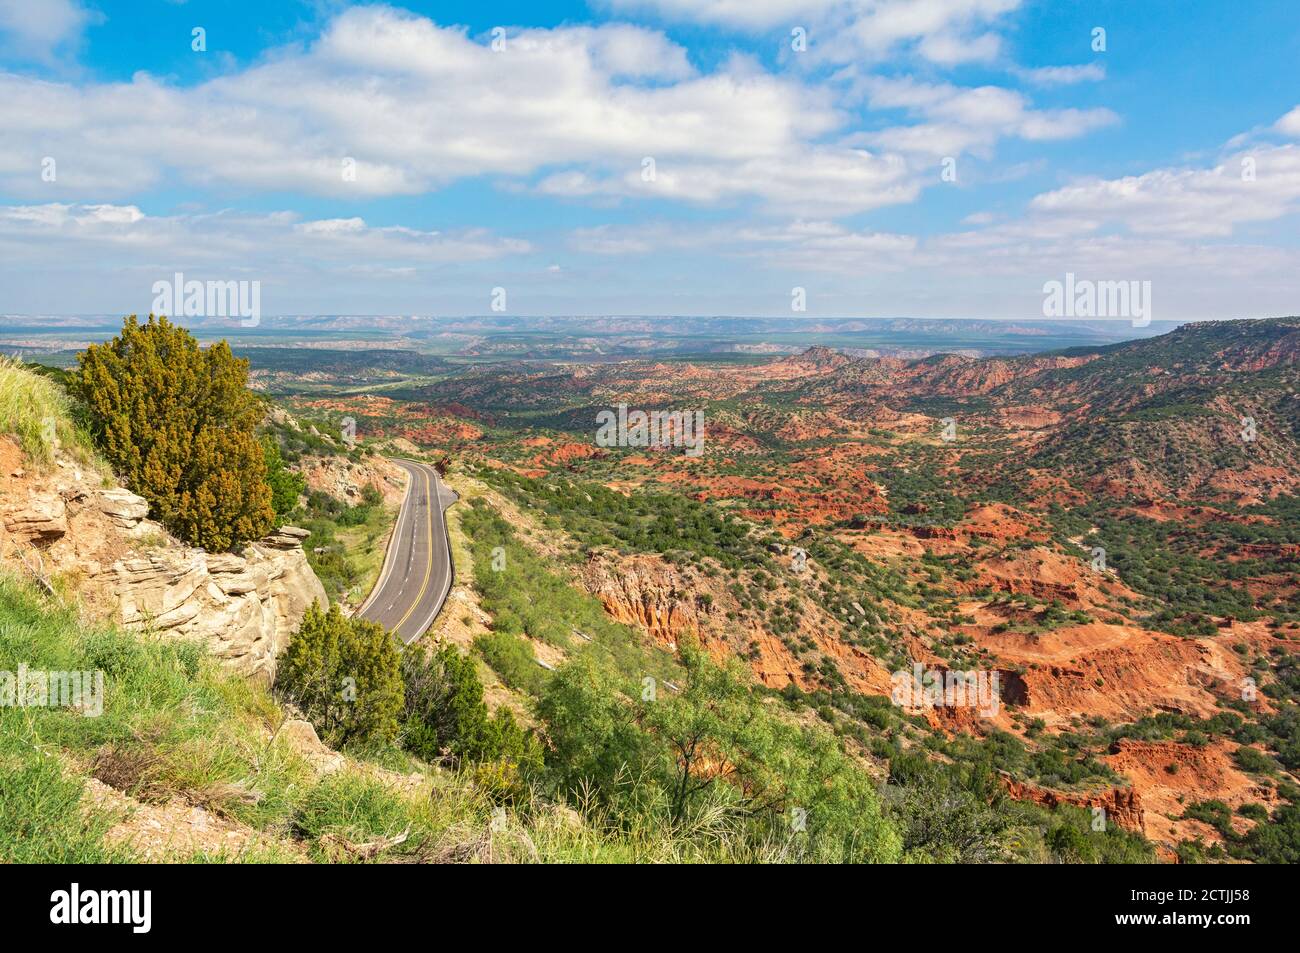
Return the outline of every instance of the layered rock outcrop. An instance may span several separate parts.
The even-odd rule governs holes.
[[[148,629],[201,640],[214,654],[242,674],[269,682],[274,679],[277,658],[311,602],[327,604],[326,594],[300,546],[308,531],[286,526],[234,553],[209,553],[173,540],[161,525],[148,518],[148,501],[122,488],[104,485],[101,477],[61,458],[54,469],[44,473],[10,467],[0,488],[0,563],[46,579],[61,578],[77,591],[90,614],[136,629]],[[10,442],[7,456],[17,450]]]
[[[105,583],[117,597],[120,622],[128,628],[153,628],[202,639],[215,655],[243,674],[273,682],[277,655],[286,647],[290,636],[311,602],[328,605],[324,589],[307,562],[300,545],[307,531],[287,526],[278,531],[247,546],[241,554],[212,554],[186,547],[159,548],[140,555],[118,560],[91,581]]]
[[[64,501],[59,495],[51,493],[37,493],[30,496],[26,505],[9,511],[4,518],[5,529],[19,539],[34,544],[58,538],[67,532]]]
[[[609,615],[617,621],[640,627],[657,643],[674,648],[683,636],[700,636],[703,621],[699,604],[693,596],[699,585],[698,574],[693,570],[682,571],[658,558],[647,556],[631,557],[617,564],[610,558],[593,555],[584,568],[582,579],[587,590],[599,599]]]
[[[619,556],[609,551],[593,551],[578,576],[582,586],[600,601],[608,615],[616,621],[642,629],[656,644],[675,651],[684,640],[696,640],[716,658],[743,657],[762,684],[779,690],[791,682],[809,691],[816,683],[787,644],[758,618],[740,618],[741,607],[733,593],[693,566],[679,567],[654,554]],[[890,694],[890,673],[864,648],[846,642],[840,637],[841,627],[822,607],[805,601],[800,629],[826,658],[832,660],[850,687],[865,694]],[[773,601],[791,598],[793,590],[772,593]]]
[[[1016,800],[1029,801],[1052,809],[1064,804],[1090,809],[1100,808],[1105,811],[1105,821],[1135,833],[1143,833],[1145,828],[1145,811],[1140,794],[1133,788],[1112,788],[1091,792],[1063,792],[1017,781],[1004,774],[1001,778],[1009,796]]]

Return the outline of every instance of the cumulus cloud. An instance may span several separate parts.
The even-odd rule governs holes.
[[[75,0],[0,0],[0,52],[11,58],[44,62],[51,61],[62,48],[76,47],[86,26],[99,20],[100,16],[87,9]]]
[[[511,188],[602,203],[646,196],[699,204],[752,202],[778,215],[809,216],[850,214],[914,200],[921,190],[909,159],[989,149],[1000,136],[1050,140],[1080,135],[1115,120],[1107,110],[1034,110],[1020,93],[994,87],[968,88],[866,77],[815,84],[797,75],[776,75],[737,55],[708,73],[696,69],[684,48],[657,30],[627,24],[512,30],[499,42],[389,7],[359,7],[340,12],[313,43],[276,50],[255,65],[188,87],[139,72],[129,82],[70,84],[0,72],[0,190],[33,201],[118,198],[173,185],[285,191],[355,199],[428,193],[464,178],[488,176]],[[932,53],[952,38],[980,39],[966,29],[1015,6],[1010,0],[833,3],[775,2],[755,5],[706,4],[699,13],[743,25],[794,11],[853,16],[852,34],[874,42],[933,44]],[[856,137],[845,134],[854,95],[879,108],[904,108],[922,121]],[[654,179],[643,174],[647,158],[658,166]]]
[[[933,156],[954,156],[967,151],[987,152],[998,139],[1011,136],[1027,140],[1054,140],[1075,138],[1117,122],[1119,117],[1107,108],[1035,110],[1022,93],[996,86],[969,87],[867,76],[853,81],[858,91],[877,109],[901,109],[923,120],[915,124],[892,126],[856,138],[889,150]]]
[[[1029,207],[1034,213],[1090,222],[1115,222],[1134,233],[1198,237],[1229,236],[1241,225],[1273,220],[1300,210],[1300,146],[1290,144],[1235,153],[1210,169],[1160,169],[1137,176],[1077,183],[1035,197]]]
[[[573,247],[616,260],[621,256],[684,255],[738,263],[762,261],[761,274],[777,287],[783,282],[809,287],[810,296],[848,313],[905,313],[922,316],[1026,317],[1040,315],[1042,284],[1071,272],[1085,279],[1152,281],[1158,318],[1238,317],[1290,313],[1300,289],[1300,250],[1238,238],[1241,227],[1300,213],[1300,144],[1284,143],[1230,151],[1213,165],[1196,168],[1159,168],[1137,176],[1081,181],[1036,195],[1020,216],[982,212],[966,215],[959,229],[922,236],[852,228],[830,220],[797,220],[783,226],[739,222],[688,230],[662,225],[652,227],[606,226],[572,234]],[[930,88],[897,87],[894,100],[921,108],[948,101]],[[974,112],[1005,119],[1015,112],[985,103]]]
[[[667,20],[717,25],[749,33],[801,26],[808,30],[809,50],[815,59],[827,59],[836,62],[852,62],[864,55],[879,57],[901,49],[943,66],[994,59],[1000,54],[1001,40],[990,28],[1000,17],[1018,8],[1022,0],[606,0],[608,6],[619,12],[651,12]]]
[[[191,87],[178,87],[141,73],[127,83],[77,86],[0,74],[0,125],[9,133],[0,144],[0,187],[27,198],[52,192],[40,175],[45,156],[56,159],[59,195],[129,195],[178,177],[187,182],[361,197],[420,193],[466,176],[489,175],[525,177],[549,168],[598,161],[605,176],[638,166],[644,156],[692,163],[702,176],[725,177],[724,165],[753,162],[775,169],[843,121],[826,92],[737,64],[703,76],[691,68],[683,49],[656,32],[625,25],[529,30],[509,34],[503,50],[409,13],[374,7],[347,10],[306,50],[286,50],[253,67]],[[851,152],[839,157],[851,186],[861,179]]]

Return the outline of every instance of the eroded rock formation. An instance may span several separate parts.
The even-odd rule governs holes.
[[[1016,800],[1028,801],[1050,808],[1066,804],[1088,809],[1101,808],[1105,811],[1105,823],[1114,823],[1127,830],[1143,834],[1145,827],[1145,812],[1140,795],[1136,789],[1129,787],[1120,788],[1116,787],[1092,792],[1063,792],[1017,781],[1004,774],[1002,780],[1010,797]]]
[[[234,553],[209,553],[173,540],[160,524],[148,519],[148,501],[120,487],[104,486],[101,477],[61,458],[56,467],[44,473],[7,465],[0,491],[0,562],[47,579],[61,578],[77,591],[91,614],[136,629],[148,629],[202,640],[212,652],[242,674],[269,682],[274,679],[277,658],[311,602],[327,603],[326,595],[300,546],[308,531],[286,526]],[[17,457],[17,447],[0,436],[6,458]]]

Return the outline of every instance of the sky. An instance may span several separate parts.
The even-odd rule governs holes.
[[[1149,282],[1149,318],[1168,320],[1280,316],[1300,313],[1300,5],[1288,0],[632,0],[354,4],[323,0],[40,0],[0,0],[0,315],[147,313],[158,280],[257,281],[265,314],[758,315],[1041,319],[1050,281]]]

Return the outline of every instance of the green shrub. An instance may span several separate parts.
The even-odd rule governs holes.
[[[538,706],[546,728],[548,766],[562,793],[586,798],[626,818],[651,817],[677,831],[721,824],[747,844],[781,844],[791,858],[832,862],[887,862],[899,859],[902,839],[883,815],[874,780],[844,754],[836,738],[821,729],[797,725],[764,703],[747,674],[737,666],[718,667],[699,650],[688,646],[683,651],[685,682],[678,691],[642,683],[635,702],[620,689],[619,681],[589,658],[576,659],[559,669]]]
[[[306,489],[305,478],[300,474],[286,468],[278,445],[271,437],[263,436],[262,443],[268,484],[271,490],[271,504],[278,522],[283,522],[285,517],[297,506],[299,497]]]
[[[1268,775],[1276,774],[1277,766],[1271,757],[1252,747],[1242,746],[1237,749],[1233,755],[1234,760],[1241,769],[1250,773]]]
[[[540,747],[534,737],[520,726],[507,708],[489,716],[474,660],[448,644],[427,655],[417,648],[409,648],[403,656],[402,671],[405,687],[403,738],[405,748],[427,761],[434,762],[448,754],[454,763],[490,761],[503,762],[495,786],[502,786],[506,775],[518,780],[540,767]]]
[[[110,342],[91,346],[78,355],[79,371],[72,377],[74,391],[85,405],[91,435],[109,462],[131,488],[149,501],[154,515],[182,540],[212,550],[226,550],[265,534],[273,525],[272,489],[266,481],[266,457],[254,430],[261,413],[258,401],[247,388],[248,361],[235,359],[224,341],[202,350],[189,332],[151,314],[144,326],[132,315],[125,320],[122,332]]]
[[[397,737],[404,696],[398,647],[394,638],[377,623],[343,616],[337,603],[324,612],[315,604],[310,605],[281,662],[276,685],[304,711],[328,745],[340,746],[351,742],[364,743],[384,742]]]
[[[548,674],[537,662],[529,645],[523,639],[509,631],[494,631],[478,635],[473,642],[475,648],[508,686],[534,695],[539,694],[547,682]]]

